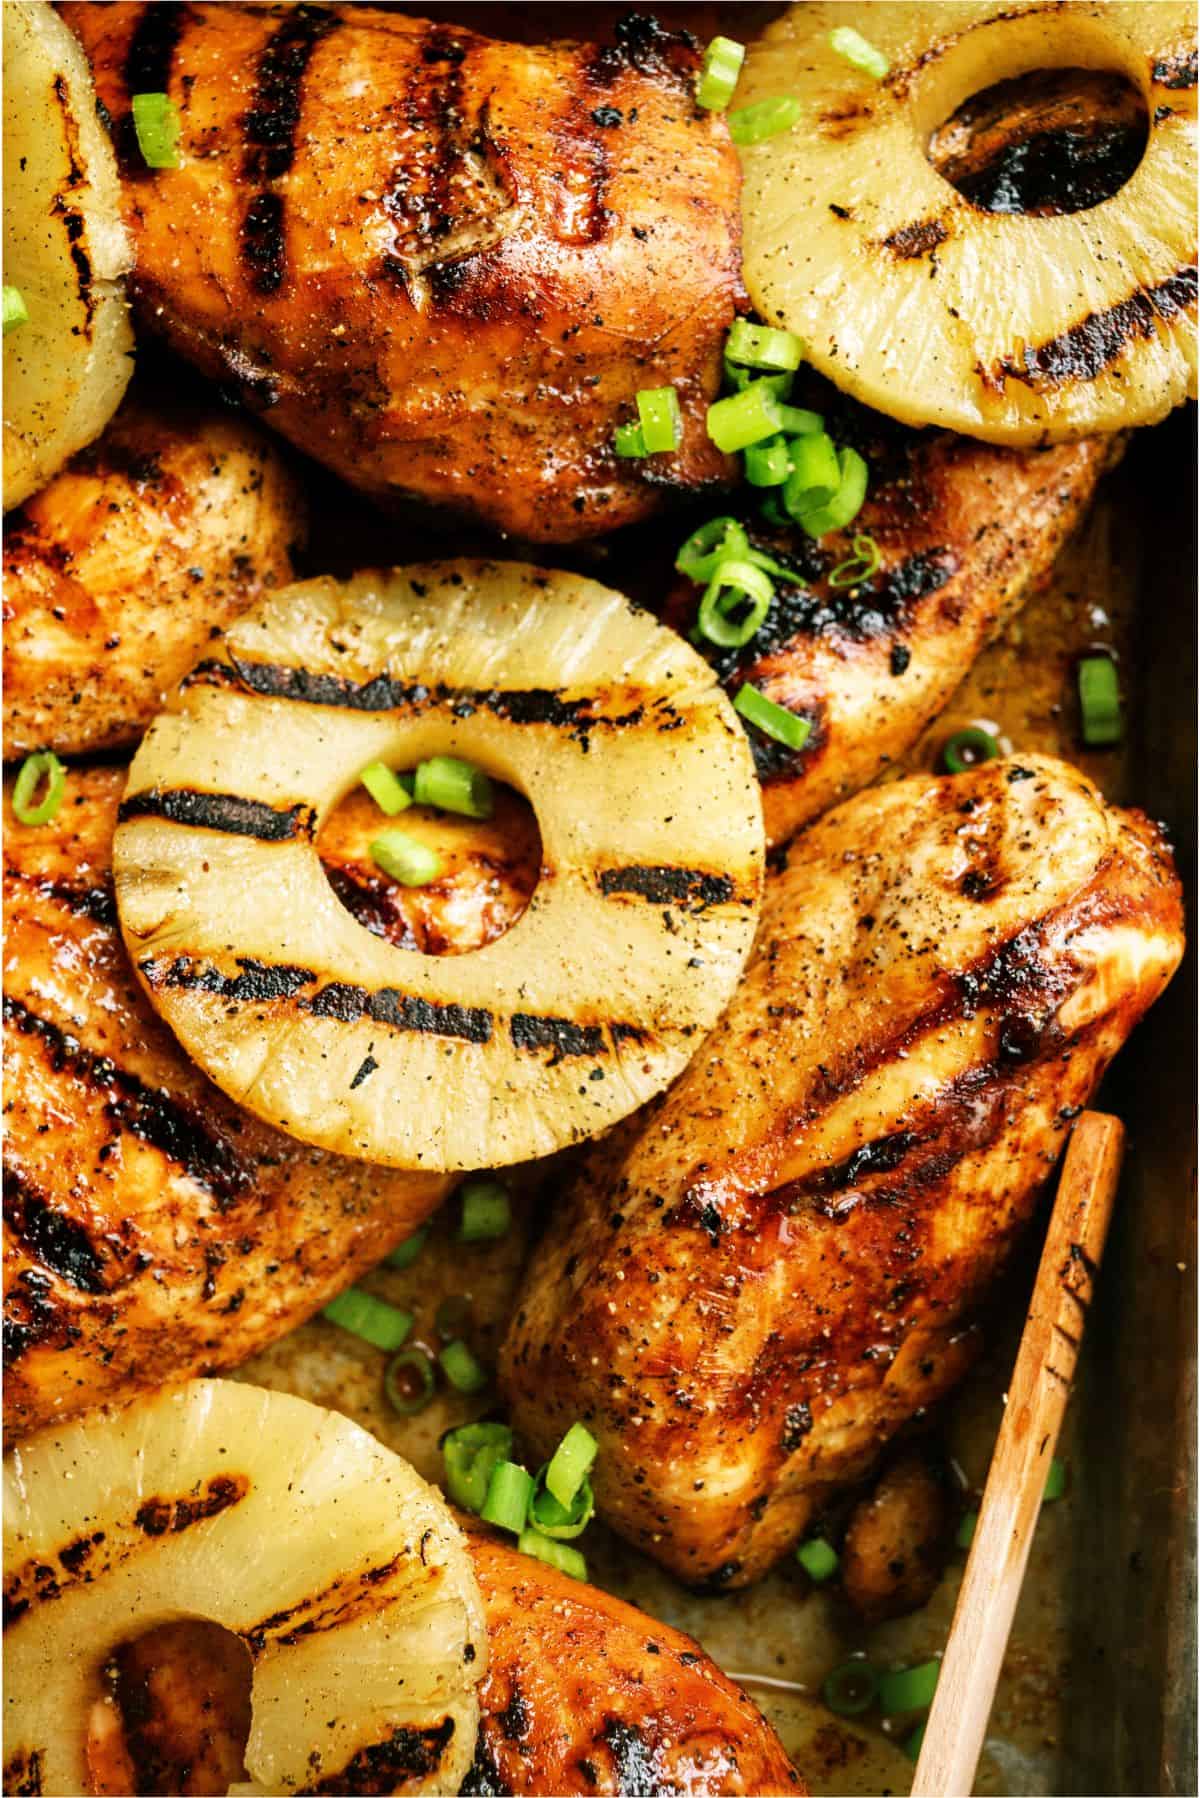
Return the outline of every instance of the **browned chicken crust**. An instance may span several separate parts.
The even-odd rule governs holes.
[[[4,758],[48,747],[69,755],[133,743],[160,708],[165,694],[192,664],[214,632],[292,574],[290,551],[304,539],[304,514],[299,490],[272,444],[247,421],[193,406],[150,406],[128,398],[98,442],[81,452],[43,490],[6,516],[4,534]]]
[[[1062,763],[998,760],[958,779],[918,777],[861,795],[805,832],[768,888],[756,950],[730,1012],[671,1092],[596,1147],[533,1257],[501,1357],[501,1380],[518,1428],[538,1454],[549,1453],[571,1421],[582,1417],[601,1442],[594,1485],[602,1515],[687,1582],[735,1585],[753,1580],[793,1544],[833,1489],[861,1478],[902,1421],[943,1394],[962,1370],[972,1309],[995,1275],[1104,1067],[1174,971],[1183,948],[1179,886],[1166,847],[1141,815],[1107,809],[1092,783]]]
[[[635,17],[618,27],[614,45],[515,45],[365,6],[253,6],[231,4],[66,5],[61,10],[87,49],[122,161],[136,261],[131,287],[142,321],[264,413],[285,436],[379,500],[411,495],[448,503],[531,541],[572,541],[648,516],[662,487],[703,484],[727,468],[705,433],[705,411],[719,384],[721,348],[739,294],[739,167],[723,118],[694,106],[698,51],[690,38]],[[637,389],[674,385],[685,417],[680,452],[633,463],[614,457],[612,431],[633,413]],[[181,168],[148,172],[131,138],[130,93],[167,90],[182,115]]]
[[[943,1571],[951,1512],[951,1498],[945,1477],[919,1450],[902,1454],[884,1470],[873,1491],[853,1508],[841,1549],[841,1587],[844,1595],[863,1618],[874,1621],[919,1609],[931,1598]]]

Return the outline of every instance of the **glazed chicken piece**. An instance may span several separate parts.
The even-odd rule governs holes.
[[[882,1474],[872,1492],[857,1503],[851,1515],[841,1549],[840,1583],[843,1594],[860,1615],[871,1622],[923,1608],[932,1595],[943,1570],[951,1513],[950,1495],[943,1470],[933,1467],[925,1455],[914,1449],[900,1455]]]
[[[5,993],[4,1310],[5,1420],[10,1439],[97,1403],[238,1363],[300,1322],[421,1223],[449,1188],[446,1180],[402,1174],[310,1149],[243,1113],[200,1074],[144,1000],[120,943],[111,883],[111,841],[124,770],[71,770],[62,809],[52,826],[22,827],[5,804]],[[419,827],[426,839],[446,847],[447,873],[406,912],[404,891],[380,882],[366,925],[402,944],[419,935],[464,948],[479,947],[504,928],[531,881],[519,868],[509,876],[486,824],[473,842],[463,823],[425,815]],[[336,812],[327,827],[341,848],[328,867],[364,888],[369,877],[351,856],[354,827]]]
[[[1182,953],[1180,891],[1166,847],[1141,815],[1112,810],[1079,772],[1047,758],[996,761],[959,778],[916,777],[861,795],[808,829],[768,888],[756,949],[732,1009],[669,1094],[594,1148],[574,1189],[562,1195],[529,1268],[500,1362],[515,1425],[540,1459],[578,1417],[598,1436],[597,1505],[616,1528],[689,1583],[728,1586],[751,1582],[793,1545],[836,1487],[860,1480],[902,1422],[949,1390],[969,1355],[971,1318],[1055,1164],[1072,1120],[1134,1024],[1167,983]]]
[[[98,442],[81,452],[42,490],[6,517],[4,536],[4,758],[48,748],[70,755],[133,743],[160,708],[166,692],[196,660],[213,632],[292,575],[291,550],[304,540],[304,514],[300,493],[277,451],[251,423],[194,406],[154,407],[128,398]]]
[[[739,168],[724,119],[693,104],[699,54],[691,38],[635,17],[618,26],[614,45],[516,45],[366,6],[225,5],[65,5],[63,13],[91,56],[98,92],[113,119],[137,264],[130,282],[140,318],[309,453],[380,501],[411,495],[443,502],[530,541],[571,541],[648,516],[665,487],[695,487],[727,471],[705,432],[705,408],[719,386],[722,344],[739,293]],[[636,462],[618,460],[611,444],[617,424],[634,418],[637,389],[675,386],[685,419],[680,451]],[[167,90],[182,115],[181,167],[147,171],[131,133],[130,94]]]

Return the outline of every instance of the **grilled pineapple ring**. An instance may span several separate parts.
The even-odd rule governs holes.
[[[936,424],[1003,444],[1056,441],[1152,422],[1196,390],[1196,64],[1194,7],[1171,0],[1014,6],[1004,0],[964,0],[954,4],[887,4],[868,7],[857,23],[890,62],[882,84],[833,50],[829,31],[848,22],[844,5],[794,5],[749,51],[738,105],[788,93],[803,101],[803,117],[787,134],[744,149],[744,267],[747,289],[764,319],[802,335],[810,361],[860,401],[913,425]],[[1048,65],[1122,71],[1146,98],[1151,134],[1143,161],[1123,189],[1091,210],[1055,217],[1012,216],[978,211],[934,170],[924,153],[931,132],[974,91]]]
[[[99,435],[119,403],[131,373],[133,340],[120,281],[132,258],[120,213],[120,188],[114,150],[96,114],[96,98],[86,58],[73,34],[44,0],[6,0],[3,6],[5,215],[4,220],[4,282],[19,289],[29,317],[4,338],[4,509],[17,505],[52,478],[72,454]]]
[[[236,1100],[300,1139],[388,1165],[446,1171],[532,1159],[608,1127],[660,1090],[685,1064],[732,994],[751,944],[762,883],[763,833],[758,785],[744,731],[706,664],[683,640],[618,595],[582,578],[521,565],[459,561],[308,582],[281,591],[230,627],[218,656],[192,670],[172,708],[157,719],[134,760],[113,850],[117,897],[124,938],[152,1001],[200,1066]],[[543,875],[526,911],[504,937],[468,955],[437,958],[398,948],[365,931],[335,899],[312,844],[320,823],[374,760],[405,768],[436,752],[466,757],[527,794],[542,828]]]
[[[42,1433],[11,1453],[5,1471],[5,1790],[76,1794],[90,1790],[86,1729],[92,1705],[103,1697],[102,1670],[118,1646],[158,1625],[184,1618],[212,1619],[246,1643],[253,1662],[252,1719],[246,1754],[251,1793],[346,1791],[457,1792],[472,1760],[478,1716],[476,1685],[487,1666],[483,1606],[463,1539],[441,1497],[406,1464],[350,1420],[293,1397],[232,1382],[200,1380],[166,1394]]]

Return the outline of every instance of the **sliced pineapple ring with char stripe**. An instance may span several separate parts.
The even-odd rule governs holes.
[[[253,1660],[252,1717],[245,1759],[255,1793],[456,1792],[471,1762],[478,1719],[477,1682],[487,1668],[483,1606],[463,1538],[439,1494],[357,1424],[299,1399],[231,1382],[202,1380],[114,1412],[99,1412],[15,1448],[5,1469],[5,1676],[4,1789],[71,1795],[88,1790],[88,1714],[103,1694],[101,1671],[117,1647],[156,1626],[187,1617],[211,1619],[244,1641]]]
[[[612,1125],[666,1085],[699,1046],[733,992],[752,940],[762,886],[763,832],[759,791],[745,733],[707,665],[681,638],[619,595],[581,578],[522,565],[461,561],[303,584],[282,591],[231,627],[218,654],[194,668],[172,708],[159,716],[134,760],[114,846],[117,899],[127,947],[153,1002],[199,1064],[235,1099],[298,1138],[389,1165],[445,1170],[499,1165],[542,1155]],[[312,844],[320,823],[374,760],[404,768],[438,752],[466,757],[528,795],[541,825],[544,870],[527,909],[505,936],[468,955],[439,958],[397,948],[363,930],[335,899]]]
[[[857,22],[890,64],[881,83],[836,52],[829,32],[848,21],[844,5],[793,5],[750,49],[737,104],[793,93],[805,107],[792,131],[743,149],[744,279],[761,316],[803,336],[811,362],[862,402],[912,425],[938,424],[991,441],[1018,444],[1066,440],[1155,421],[1196,390],[1196,10],[1175,0],[1069,0],[1050,6],[967,0],[952,5],[885,2],[868,7]],[[1141,164],[1121,190],[1089,210],[1044,218],[977,210],[927,160],[929,137],[973,92],[1045,67],[1078,67],[1126,74],[1146,101],[1151,135]]]

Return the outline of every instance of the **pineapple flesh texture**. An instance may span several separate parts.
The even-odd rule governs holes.
[[[761,893],[764,852],[761,798],[745,731],[706,662],[674,632],[593,581],[525,566],[459,561],[305,583],[281,591],[232,625],[217,656],[197,667],[134,757],[113,852],[117,898],[127,948],[152,1001],[192,1057],[232,1098],[299,1139],[381,1164],[440,1171],[497,1166],[544,1155],[607,1128],[661,1090],[692,1056],[732,995],[751,945]],[[399,948],[365,931],[334,897],[313,844],[319,826],[372,761],[404,770],[437,753],[465,758],[527,795],[541,826],[542,875],[526,909],[506,935],[469,954],[442,957]],[[379,826],[404,829],[404,813]]]
[[[231,1382],[201,1380],[118,1411],[97,1413],[17,1447],[6,1462],[4,1514],[6,1625],[4,1789],[75,1795],[89,1789],[86,1731],[105,1663],[122,1643],[166,1622],[203,1617],[230,1630],[246,1644],[254,1661],[246,1793],[287,1794],[314,1789],[456,1793],[472,1759],[478,1718],[477,1683],[486,1669],[486,1638],[481,1599],[463,1539],[443,1500],[408,1465],[347,1419],[296,1398]],[[405,1772],[394,1785],[356,1786],[356,1767],[385,1767],[390,1756]]]
[[[1196,111],[1194,7],[1168,0],[1010,7],[994,3],[902,4],[879,0],[852,20],[888,60],[889,74],[879,82],[833,50],[829,32],[849,22],[844,5],[793,5],[750,49],[736,105],[789,94],[801,99],[804,115],[788,132],[742,150],[745,281],[763,320],[801,335],[809,361],[857,399],[910,425],[939,425],[993,442],[1017,445],[1061,441],[1153,422],[1196,391]],[[979,211],[936,172],[926,154],[931,134],[971,95],[998,82],[1049,67],[1079,67],[1125,74],[1145,99],[1151,135],[1141,164],[1120,191],[1090,210],[1051,218]]]

